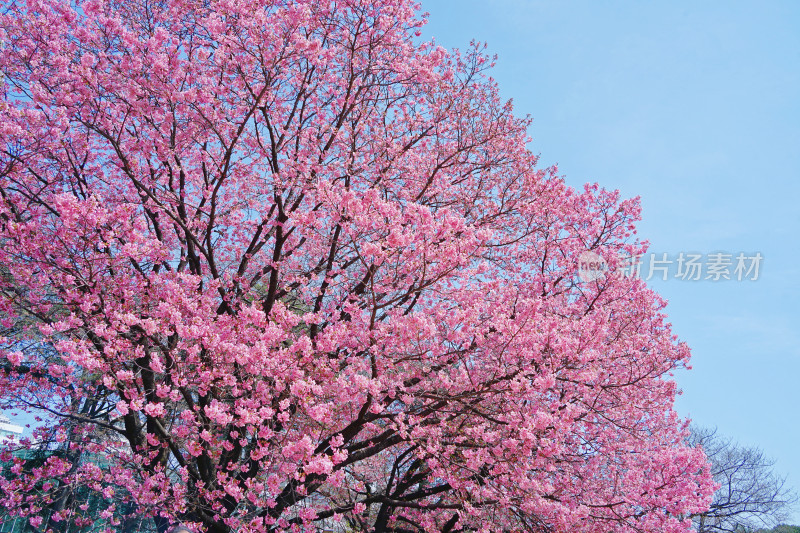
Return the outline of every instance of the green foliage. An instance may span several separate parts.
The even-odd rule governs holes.
[[[135,507],[132,503],[123,502],[115,510],[115,517],[119,522],[115,529],[121,533],[145,533],[156,532],[152,519],[136,516]],[[99,517],[101,510],[105,508],[104,496],[85,486],[76,486],[69,489],[69,499],[77,506],[85,506],[84,512],[87,517]],[[21,450],[15,453],[16,457],[24,461],[23,471],[29,472],[33,469],[42,467],[50,456],[63,456],[65,452],[61,449],[51,450],[44,448],[33,448],[25,450]],[[42,530],[30,527],[28,518],[9,515],[5,509],[0,509],[0,533],[38,533]],[[93,533],[106,530],[109,525],[108,520],[98,518],[89,525],[77,528],[73,524],[66,530],[70,533]],[[103,467],[107,462],[107,458],[95,455],[86,454],[75,461],[88,460]],[[0,462],[0,475],[7,479],[13,479],[15,476],[11,470],[11,462]],[[43,516],[47,524],[51,514],[49,510]],[[43,481],[37,485],[37,489],[42,490]]]

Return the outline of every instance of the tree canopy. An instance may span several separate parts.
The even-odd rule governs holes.
[[[698,533],[747,533],[773,526],[775,532],[791,533],[793,526],[779,525],[791,515],[792,509],[797,502],[797,496],[786,483],[773,469],[775,463],[759,448],[738,445],[728,438],[720,436],[715,429],[692,426],[688,444],[702,446],[711,463],[711,473],[718,487],[708,511],[697,514],[694,519]]]
[[[492,61],[478,45],[453,53],[418,38],[424,20],[407,0],[86,0],[9,0],[1,7],[0,202],[0,310],[3,326],[0,407],[37,414],[42,420],[32,440],[21,444],[53,451],[33,466],[7,445],[2,458],[12,464],[11,475],[0,481],[0,503],[39,532],[106,522],[111,530],[132,512],[151,517],[161,533],[179,521],[209,532],[316,531],[384,531],[685,532],[691,515],[707,508],[714,487],[702,449],[685,445],[686,427],[672,409],[676,388],[670,373],[686,364],[690,351],[672,335],[660,298],[637,279],[618,275],[621,259],[644,251],[634,236],[639,203],[593,185],[575,191],[527,150],[529,120],[517,118],[488,74]],[[587,281],[576,275],[578,256],[586,250],[605,258],[610,272]],[[89,512],[87,490],[102,507]]]

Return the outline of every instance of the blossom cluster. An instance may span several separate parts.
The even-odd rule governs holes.
[[[5,447],[1,457],[12,473],[0,479],[0,507],[43,531],[68,528],[128,529],[143,515],[161,532],[178,523],[212,533],[337,530],[422,531],[687,532],[691,515],[707,507],[713,486],[702,450],[684,445],[686,425],[672,409],[677,390],[670,373],[687,364],[690,349],[672,335],[662,300],[639,279],[619,277],[592,284],[576,280],[574,258],[587,247],[603,258],[645,253],[634,235],[639,203],[592,184],[575,191],[527,149],[529,120],[517,118],[489,75],[492,61],[478,44],[452,53],[418,38],[424,20],[410,0],[171,0],[8,0],[0,13],[0,311],[4,327],[0,341],[0,408],[30,412],[41,419],[32,440]]]

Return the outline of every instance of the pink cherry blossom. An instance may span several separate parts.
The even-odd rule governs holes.
[[[27,441],[6,443],[2,455],[13,475],[0,479],[0,503],[11,516],[23,516],[41,530],[99,525],[114,528],[135,515],[163,532],[178,522],[212,533],[347,530],[620,532],[687,532],[689,515],[706,509],[714,488],[703,452],[683,445],[687,425],[672,410],[677,389],[670,373],[688,364],[689,349],[673,337],[662,300],[639,280],[618,275],[619,258],[643,253],[645,246],[634,238],[640,204],[594,185],[575,191],[527,149],[529,120],[517,118],[489,75],[493,60],[477,44],[452,53],[418,38],[424,18],[410,0],[176,0],[168,2],[86,0],[8,0],[0,14],[0,148],[0,310],[5,330],[0,347],[0,408],[35,413],[43,420]],[[587,250],[606,258],[609,275],[585,282],[577,274],[577,258]],[[69,487],[81,487],[101,508],[90,516],[88,500],[67,496]],[[44,458],[34,464],[11,452],[37,448]]]

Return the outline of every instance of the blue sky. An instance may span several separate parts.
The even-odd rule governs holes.
[[[466,47],[472,38],[486,43],[500,57],[494,75],[505,98],[513,98],[517,114],[533,116],[531,147],[543,165],[558,163],[561,174],[575,187],[589,181],[642,198],[643,215],[639,236],[651,242],[651,251],[674,256],[681,252],[762,254],[764,258],[757,281],[655,281],[650,284],[669,300],[668,312],[677,334],[693,348],[693,370],[676,375],[683,392],[676,406],[681,414],[746,444],[758,446],[777,461],[774,469],[800,490],[800,309],[800,17],[800,2],[583,1],[485,0],[423,0],[422,8],[431,15],[424,34],[446,47]],[[792,521],[800,523],[800,509]]]

